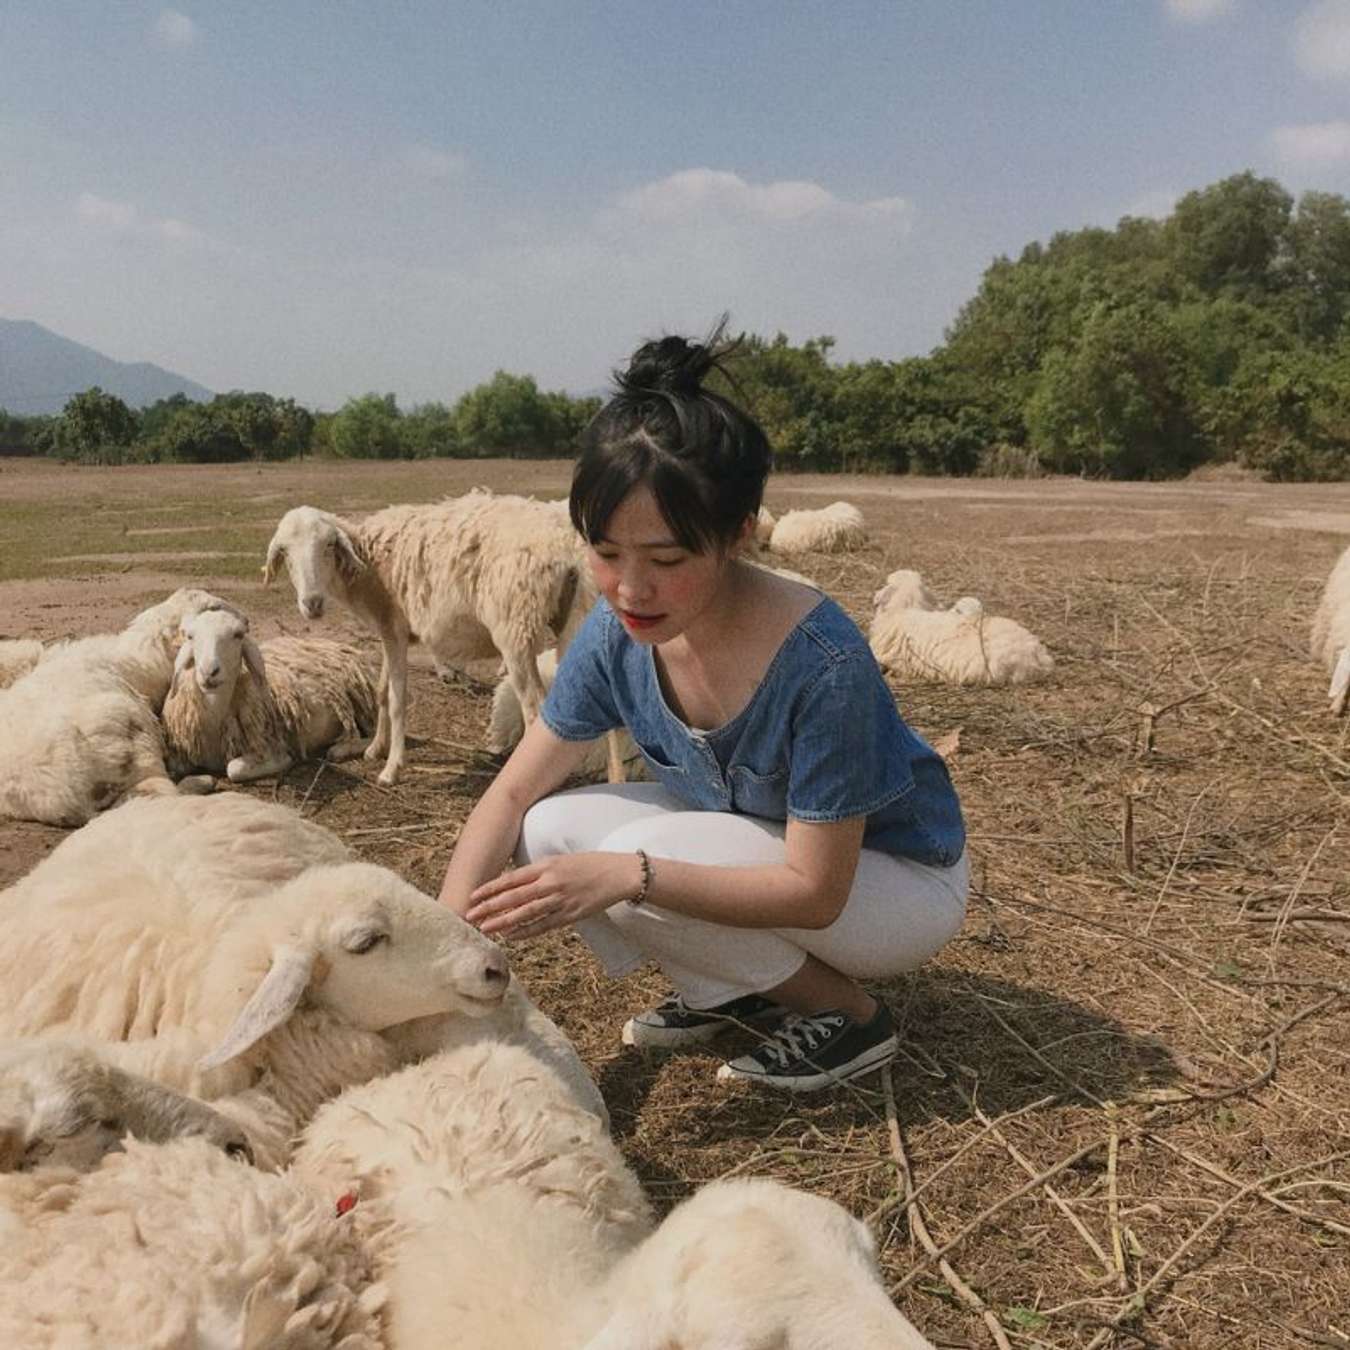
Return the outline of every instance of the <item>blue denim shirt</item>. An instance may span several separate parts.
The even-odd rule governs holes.
[[[657,781],[692,808],[739,812],[779,821],[830,822],[866,815],[864,846],[931,865],[950,866],[959,860],[966,842],[960,807],[942,758],[903,722],[862,632],[835,602],[825,597],[787,635],[748,704],[729,722],[711,731],[693,730],[670,709],[661,690],[652,648],[632,641],[605,600],[599,600],[566,653],[541,712],[546,725],[563,740],[589,740],[619,726],[627,727]]]

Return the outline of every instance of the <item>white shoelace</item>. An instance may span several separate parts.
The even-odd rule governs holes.
[[[847,1019],[840,1013],[825,1013],[812,1016],[790,1014],[763,1047],[764,1054],[780,1068],[786,1068],[790,1060],[804,1058],[830,1037],[832,1032],[843,1027]]]

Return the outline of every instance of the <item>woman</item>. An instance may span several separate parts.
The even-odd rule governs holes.
[[[570,496],[571,518],[587,543],[600,599],[565,655],[543,709],[466,822],[442,885],[441,899],[487,933],[519,940],[573,924],[614,977],[654,959],[678,992],[624,1025],[625,1043],[669,1048],[704,1043],[733,1023],[756,1025],[765,1033],[760,1048],[721,1067],[719,1075],[808,1092],[874,1069],[893,1059],[897,1043],[889,1011],[857,982],[911,970],[943,946],[960,927],[968,884],[960,808],[941,759],[903,723],[863,635],[838,606],[818,591],[744,562],[770,463],[768,442],[756,422],[729,400],[701,386],[725,352],[718,330],[704,345],[673,337],[642,346],[584,436]],[[657,781],[558,791],[596,736],[626,725]]]

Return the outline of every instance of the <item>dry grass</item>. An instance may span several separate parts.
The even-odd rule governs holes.
[[[903,1052],[891,1079],[798,1101],[716,1083],[710,1055],[647,1058],[616,1043],[621,1019],[663,990],[655,974],[610,984],[570,934],[517,947],[517,971],[578,1044],[610,1103],[617,1139],[661,1207],[729,1173],[775,1176],[832,1197],[875,1224],[885,1276],[899,1303],[938,1345],[1247,1347],[1350,1346],[1350,751],[1342,728],[1323,715],[1323,675],[1305,659],[1305,634],[1318,587],[1350,527],[1350,490],[1214,483],[1106,488],[1075,483],[970,484],[783,478],[770,487],[774,509],[846,496],[862,506],[875,542],[861,555],[808,559],[804,567],[861,620],[880,577],[897,565],[917,566],[946,598],[971,592],[1038,631],[1059,659],[1052,681],[1018,691],[897,688],[906,717],[930,738],[961,729],[953,770],[970,825],[976,887],[964,933],[927,968],[883,987],[903,1029]],[[413,745],[406,782],[382,790],[369,766],[301,767],[267,794],[292,803],[426,889],[436,887],[459,824],[495,768],[480,745],[489,691],[443,685],[422,669],[414,674]],[[206,502],[266,490],[268,514],[303,500],[355,510],[487,483],[561,493],[561,465],[480,465],[333,470],[206,471],[166,489]],[[83,470],[110,510],[142,506],[137,526],[157,523],[141,480]],[[227,581],[222,590],[264,615],[263,632],[302,628],[286,596]],[[0,829],[0,881],[57,837],[54,830]],[[73,606],[93,575],[44,600],[0,584],[0,606],[23,594],[22,632],[40,629],[43,603]],[[69,480],[34,470],[20,492],[71,501]],[[1323,531],[1254,524],[1316,510]],[[29,541],[25,556],[74,550]]]

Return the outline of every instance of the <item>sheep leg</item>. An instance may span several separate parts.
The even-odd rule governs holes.
[[[1329,702],[1332,715],[1339,716],[1346,712],[1347,702],[1350,698],[1350,647],[1346,647],[1340,654],[1332,675],[1329,690]]]
[[[387,760],[377,779],[381,784],[390,785],[396,782],[404,762],[406,734],[408,632],[399,625],[381,634],[388,670],[385,690],[388,706],[389,747]],[[372,757],[369,747],[365,753],[368,758]]]
[[[536,656],[532,650],[513,651],[501,646],[507,670],[507,677],[519,701],[524,727],[527,728],[537,715],[544,699],[545,691]]]
[[[621,783],[627,781],[627,770],[620,742],[618,731],[611,731],[606,734],[607,754],[607,780],[611,783]]]
[[[251,782],[264,778],[284,774],[295,762],[288,754],[278,753],[271,756],[238,756],[228,762],[226,773],[231,782]]]
[[[353,738],[335,742],[325,750],[323,758],[330,762],[335,763],[341,762],[362,756],[373,742],[372,738]]]
[[[215,778],[210,774],[187,775],[178,781],[177,789],[180,794],[189,795],[205,795],[215,791]]]
[[[370,761],[387,755],[390,743],[390,721],[388,703],[389,675],[389,658],[388,649],[382,639],[381,666],[377,684],[377,722],[374,734],[364,752],[364,757]]]

